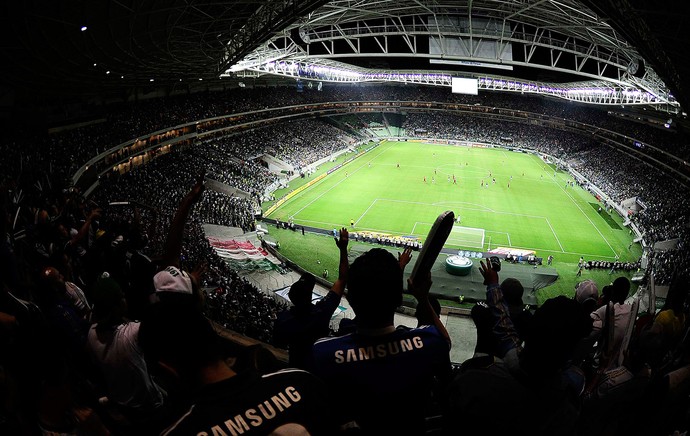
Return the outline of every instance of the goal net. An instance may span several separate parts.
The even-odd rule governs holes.
[[[449,235],[446,243],[449,244],[478,249],[483,249],[485,238],[485,230],[480,228],[463,227],[463,226],[454,225]]]

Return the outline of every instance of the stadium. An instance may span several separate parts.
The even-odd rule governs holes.
[[[246,402],[204,396],[186,383],[216,376],[222,384],[250,370],[258,379],[305,369],[330,393],[307,398],[310,404],[338,403],[349,420],[333,415],[339,426],[355,426],[361,434],[496,434],[511,430],[542,434],[682,434],[689,429],[690,367],[687,360],[690,186],[686,37],[682,27],[690,12],[683,2],[667,2],[651,7],[631,0],[463,1],[337,1],[97,2],[10,3],[5,6],[2,126],[3,224],[0,376],[4,401],[0,413],[1,434],[241,434],[255,424],[264,435],[298,422],[308,434],[338,434],[307,410],[274,420],[262,407],[263,421],[241,408],[261,403],[265,384],[234,392]],[[400,263],[403,292],[384,324],[365,325],[368,311],[357,305],[357,269],[372,251]],[[321,347],[366,337],[344,356],[361,365],[344,371],[295,360],[298,339],[283,340],[279,322],[299,306],[292,291],[311,279],[310,319],[299,333],[313,360]],[[377,355],[370,338],[395,334],[446,336],[448,374],[410,376],[438,357],[430,354],[397,361],[392,347],[378,354],[391,368],[362,365]],[[432,244],[438,218],[451,213],[440,251],[430,256],[429,284],[414,273]],[[181,324],[168,327],[180,340],[156,338],[157,311],[174,308]],[[367,411],[387,401],[398,412],[373,423]],[[481,405],[494,403],[500,395],[507,423],[496,421]],[[586,335],[568,317],[573,305],[586,314]],[[368,270],[367,281],[383,289],[384,266]],[[230,406],[232,417],[204,408],[212,400]],[[279,411],[292,407],[282,392],[272,404]],[[182,327],[198,314],[199,322],[194,338]],[[402,426],[405,416],[422,419],[422,425]],[[495,277],[487,265],[493,256],[501,263]],[[562,357],[556,369],[529,361],[547,362]],[[400,350],[424,349],[401,340]],[[510,285],[517,281],[520,291],[515,303]],[[420,391],[431,396],[412,408]],[[435,316],[423,311],[438,301]],[[209,370],[215,357],[225,362]]]

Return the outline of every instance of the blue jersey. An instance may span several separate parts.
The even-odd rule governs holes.
[[[407,434],[412,434],[411,430],[423,426],[426,407],[430,401],[432,389],[436,379],[447,379],[451,369],[449,344],[434,325],[416,328],[402,327],[384,335],[372,336],[354,333],[338,337],[322,338],[313,345],[309,370],[327,382],[330,388],[338,391],[344,403],[342,421],[354,420],[365,429],[392,433],[396,425],[402,425]]]

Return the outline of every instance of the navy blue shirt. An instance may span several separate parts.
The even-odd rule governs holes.
[[[327,295],[316,303],[302,307],[294,306],[289,309],[279,313],[274,323],[273,334],[273,344],[278,347],[287,348],[289,358],[289,366],[304,369],[306,368],[306,360],[310,353],[312,346],[317,339],[328,336],[330,332],[329,323],[342,297],[331,290]]]
[[[333,406],[323,383],[311,374],[297,369],[286,369],[273,373],[262,375],[254,371],[243,372],[225,380],[204,386],[193,399],[191,407],[172,425],[160,434],[165,435],[214,435],[221,434],[267,435],[277,430],[281,430],[287,434],[296,429],[304,429],[312,435],[332,435],[338,431],[333,418]]]
[[[423,434],[425,413],[430,400],[435,378],[447,379],[451,370],[450,355],[450,344],[435,326],[423,326],[416,328],[402,327],[381,335],[369,336],[354,332],[343,336],[319,339],[313,346],[309,370],[327,382],[330,388],[338,390],[343,402],[341,422],[356,421],[367,433],[396,434],[400,431],[406,434]]]

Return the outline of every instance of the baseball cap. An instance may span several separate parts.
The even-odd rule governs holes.
[[[314,289],[316,281],[314,276],[309,273],[304,273],[297,281],[292,284],[288,293],[288,297],[293,304],[308,304],[312,298],[312,290]]]
[[[590,298],[597,299],[599,295],[598,292],[598,288],[595,282],[591,279],[587,279],[579,283],[576,287],[575,298],[578,303],[582,303],[586,300]]]
[[[101,319],[117,307],[122,299],[126,297],[121,287],[117,281],[112,278],[108,272],[103,272],[94,283],[90,299],[93,305],[94,315],[96,319]]]
[[[193,287],[191,277],[184,271],[174,266],[168,266],[153,277],[155,292],[174,292],[186,294],[193,294]]]

